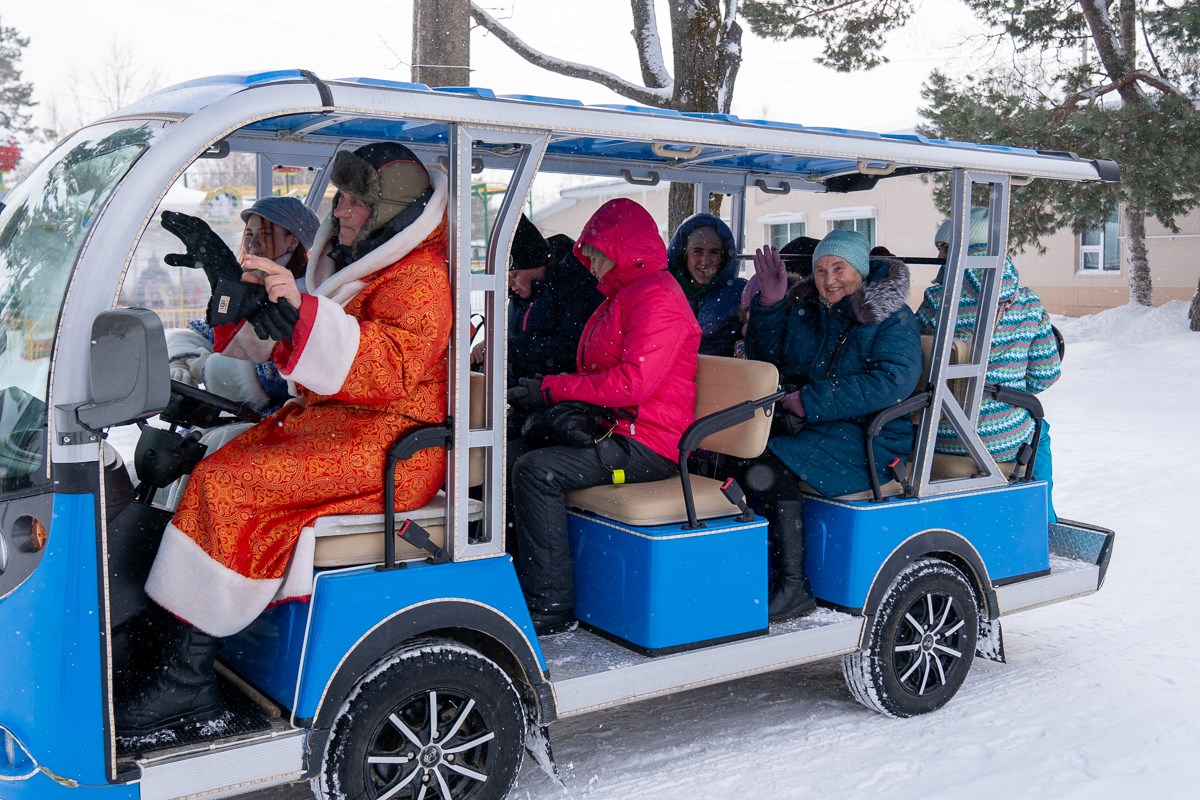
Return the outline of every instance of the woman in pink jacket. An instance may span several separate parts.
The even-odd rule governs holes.
[[[660,480],[677,473],[678,439],[694,418],[697,360],[701,331],[679,285],[667,271],[666,251],[653,217],[636,202],[622,198],[605,203],[590,219],[575,244],[575,254],[598,279],[598,289],[606,298],[586,323],[579,345],[576,373],[524,380],[508,394],[510,403],[527,409],[569,400],[585,401],[614,410],[618,421],[612,437],[601,447],[550,446],[533,451],[516,460],[512,479],[518,549],[517,568],[535,626],[540,635],[573,628],[573,567],[568,538],[565,494],[573,490],[613,482],[615,470],[623,471],[623,483]]]

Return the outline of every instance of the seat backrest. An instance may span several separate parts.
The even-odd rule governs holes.
[[[483,373],[471,372],[469,380],[469,424],[471,428],[481,428],[485,423],[486,378]],[[484,452],[482,448],[471,449],[468,462],[468,485],[473,487],[482,485],[484,480]]]
[[[923,368],[917,388],[917,392],[925,391],[928,387],[927,379],[931,370],[931,357],[935,337],[931,335],[922,335],[920,338],[923,357]],[[950,365],[966,363],[969,358],[968,342],[954,337],[951,341]],[[961,379],[951,380],[949,386],[951,393],[960,405],[965,401],[966,389],[966,382]]]
[[[696,419],[748,400],[756,400],[777,392],[779,375],[776,366],[766,362],[701,354],[698,358],[697,393],[695,408]],[[700,443],[701,448],[740,458],[755,458],[763,452],[770,432],[772,417],[767,415],[768,409],[759,409],[753,418],[734,427],[711,434]]]

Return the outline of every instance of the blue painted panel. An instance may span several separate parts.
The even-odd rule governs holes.
[[[575,611],[579,620],[647,649],[668,648],[760,630],[767,627],[767,565],[766,520],[758,518],[743,524],[734,519],[708,520],[705,528],[690,532],[678,524],[647,527],[629,526],[572,511],[568,516],[575,571]]]
[[[314,716],[321,695],[338,664],[356,643],[372,629],[401,610],[432,601],[451,599],[473,601],[496,610],[510,619],[530,641],[541,666],[545,665],[510,557],[506,556],[432,566],[418,561],[403,569],[379,572],[371,566],[321,574],[310,602],[312,606],[307,652],[301,670],[299,699],[294,710],[298,717],[306,718]]]
[[[245,629],[223,641],[220,657],[261,691],[281,706],[291,708],[294,698],[302,654],[309,610],[309,602],[288,602],[269,608]]]
[[[4,631],[4,651],[0,664],[0,724],[14,735],[42,767],[85,784],[106,784],[101,686],[98,584],[96,563],[95,498],[91,495],[56,495],[44,555],[31,577],[0,602],[0,630]]]
[[[451,94],[460,94],[469,95],[486,98],[495,98],[494,92],[490,89],[478,87],[434,87],[434,91]]]
[[[936,497],[879,503],[834,501],[808,497],[804,502],[806,569],[817,598],[851,608],[862,608],[878,570],[892,552],[913,535],[931,531],[947,531],[960,535],[980,555],[992,582],[1049,569],[1049,556],[1045,482],[1030,482],[993,489]]]
[[[551,104],[575,107],[582,107],[583,103],[577,100],[528,94],[506,94],[501,96],[502,99],[507,99]]]
[[[260,72],[246,75],[242,81],[243,85],[249,86],[264,83],[268,83],[283,80],[308,80],[300,70],[292,69],[285,69],[283,70],[277,70]]]
[[[337,82],[379,87],[401,89],[413,91],[430,91],[430,87],[423,83],[415,83],[365,77],[357,77],[354,78],[341,79]]]

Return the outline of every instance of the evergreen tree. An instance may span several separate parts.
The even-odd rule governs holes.
[[[28,38],[22,37],[16,29],[0,25],[0,139],[7,139],[30,134],[32,131],[30,110],[35,103],[32,99],[33,84],[21,81],[21,72],[18,66],[24,49],[29,43]]]
[[[1010,238],[1018,247],[1069,225],[1077,233],[1108,217],[1123,203],[1127,236],[1131,302],[1152,305],[1152,284],[1145,242],[1145,218],[1152,217],[1177,232],[1176,218],[1200,206],[1200,117],[1193,99],[1200,90],[1195,44],[1200,17],[1196,4],[1150,0],[964,0],[994,31],[997,42],[1010,41],[1015,54],[971,77],[956,81],[936,69],[923,89],[928,106],[920,112],[930,122],[920,131],[938,137],[1067,151],[1116,160],[1123,170],[1121,183],[1087,187],[1038,181],[1013,191]],[[938,189],[939,205],[948,209],[948,194],[944,186]]]

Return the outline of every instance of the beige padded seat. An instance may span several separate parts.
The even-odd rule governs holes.
[[[687,519],[680,477],[674,477],[660,481],[621,485],[610,484],[573,491],[566,495],[566,506],[586,511],[632,526],[650,526],[683,522]],[[772,394],[778,390],[778,372],[775,366],[765,362],[716,356],[699,355],[695,415],[697,419],[748,400],[756,400]],[[755,458],[763,452],[770,430],[772,417],[763,409],[759,409],[753,418],[728,429],[711,434],[700,443],[700,448],[739,458]],[[725,498],[720,490],[721,482],[710,478],[691,476],[692,490],[698,519],[708,519],[737,514],[740,510]]]
[[[319,518],[313,525],[315,536],[314,567],[339,567],[378,563],[384,561],[384,514],[338,515]],[[413,520],[427,530],[433,543],[440,547],[445,545],[445,523],[446,500],[444,492],[439,491],[431,502],[417,509],[396,513],[396,530],[407,520]],[[469,417],[471,428],[484,427],[486,379],[482,373],[471,373],[470,380]],[[468,481],[470,486],[482,485],[484,473],[483,450],[476,448],[469,455]],[[396,560],[423,559],[429,554],[396,537]],[[468,499],[468,519],[473,522],[482,518],[482,502]]]

